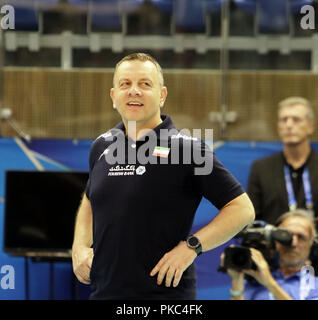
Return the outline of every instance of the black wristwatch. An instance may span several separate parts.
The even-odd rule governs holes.
[[[199,255],[202,253],[202,246],[199,239],[195,236],[193,235],[189,235],[186,240],[187,246],[192,249],[194,249],[198,256]]]

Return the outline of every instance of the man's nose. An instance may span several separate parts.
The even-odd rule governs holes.
[[[293,235],[292,242],[292,246],[295,247],[297,246],[298,242],[298,236],[297,235]]]
[[[130,95],[128,96],[139,96],[141,95],[141,91],[139,89],[136,85],[132,85],[129,90],[128,94]]]
[[[286,126],[289,127],[290,127],[294,126],[294,122],[292,118],[287,118],[286,122]]]

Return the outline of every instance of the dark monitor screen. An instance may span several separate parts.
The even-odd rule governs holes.
[[[87,182],[88,176],[88,172],[34,171],[6,171],[5,192],[5,212],[4,235],[4,251],[10,254],[20,256],[42,256],[49,257],[69,255],[72,245],[76,212],[79,206]]]

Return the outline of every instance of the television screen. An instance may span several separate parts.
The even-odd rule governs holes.
[[[34,171],[11,171],[6,171],[5,192],[5,211],[4,234],[4,251],[12,255],[20,256],[53,257],[57,256],[65,257],[70,256],[74,230],[75,218],[88,178],[88,172]]]

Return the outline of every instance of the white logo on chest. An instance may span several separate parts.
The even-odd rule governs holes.
[[[109,168],[108,176],[119,176],[136,175],[143,175],[146,171],[146,170],[145,166],[139,166],[136,168],[135,169],[135,165],[117,165]]]

